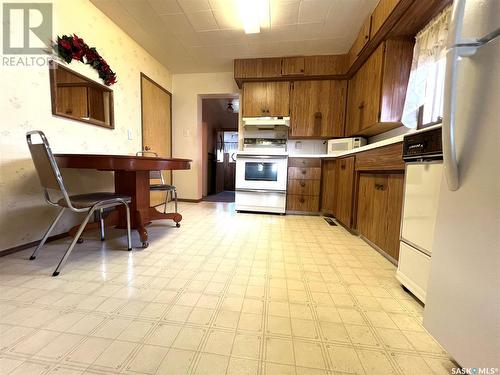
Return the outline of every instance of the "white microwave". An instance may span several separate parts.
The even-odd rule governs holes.
[[[328,140],[328,145],[327,154],[334,154],[339,152],[351,150],[363,146],[367,144],[366,139],[361,137],[353,137],[351,138],[346,138],[334,139]]]

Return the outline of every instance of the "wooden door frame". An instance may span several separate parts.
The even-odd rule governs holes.
[[[172,159],[173,147],[173,131],[172,108],[172,93],[170,92],[141,71],[140,74],[140,86],[141,120],[141,150],[145,149],[144,148],[143,136],[144,132],[143,99],[143,79],[145,79],[160,89],[168,95],[170,104],[170,128],[171,126],[170,133],[170,155],[166,155]],[[173,172],[169,170],[171,184],[173,184]]]

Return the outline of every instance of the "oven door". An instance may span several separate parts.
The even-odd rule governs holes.
[[[287,170],[287,156],[247,155],[237,155],[236,174],[236,190],[253,189],[279,191],[286,192]]]

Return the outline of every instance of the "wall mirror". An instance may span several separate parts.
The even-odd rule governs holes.
[[[50,80],[52,111],[53,115],[67,118],[90,124],[96,125],[112,129],[114,128],[113,97],[113,91],[109,88],[94,81],[61,65],[54,61],[50,61]]]

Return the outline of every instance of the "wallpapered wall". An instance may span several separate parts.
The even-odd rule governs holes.
[[[141,71],[170,91],[172,85],[170,72],[151,56],[87,0],[54,0],[54,35],[77,33],[89,45],[95,47],[117,73],[118,83],[112,86],[114,97],[115,129],[111,130],[52,116],[48,67],[39,68],[29,67],[0,67],[0,250],[40,239],[51,220],[55,217],[57,209],[47,205],[44,201],[25,140],[25,132],[34,129],[44,130],[54,152],[121,153],[135,153],[141,145],[140,82]],[[98,190],[113,191],[113,173],[78,170],[62,170],[70,192],[78,193]],[[97,72],[88,66],[78,62],[72,62],[68,67],[99,82]],[[81,219],[69,213],[53,233],[62,233]],[[130,128],[134,139],[128,140],[127,132]]]

